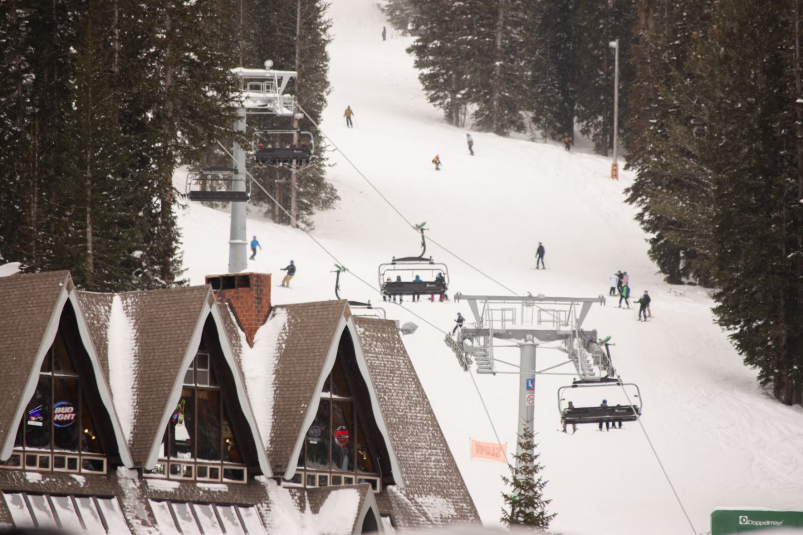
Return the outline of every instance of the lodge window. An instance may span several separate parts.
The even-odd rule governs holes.
[[[353,397],[340,363],[336,361],[331,373],[325,382],[315,419],[307,431],[297,464],[297,471],[293,479],[284,483],[289,486],[318,487],[348,485],[364,483],[370,484],[375,492],[379,492],[381,488],[377,464],[360,418],[358,404]]]
[[[220,388],[210,361],[211,357],[208,352],[200,351],[185,374],[181,397],[169,421],[161,447],[159,463],[151,470],[144,470],[145,476],[185,480],[234,482],[245,483],[247,479],[246,471],[236,440],[228,410],[222,398]]]
[[[0,467],[7,469],[85,473],[107,473],[107,462],[90,413],[88,401],[60,331],[59,331],[41,366],[37,386],[18,426],[13,453]]]

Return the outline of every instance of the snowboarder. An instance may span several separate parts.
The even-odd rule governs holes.
[[[643,321],[647,321],[647,313],[648,309],[651,299],[647,291],[645,291],[643,296],[635,302],[640,305],[639,310],[639,314],[638,321],[642,321],[642,314],[643,316]]]
[[[546,269],[544,263],[545,249],[541,241],[539,244],[536,253],[537,262],[536,269],[539,269],[539,265],[544,269]]]
[[[572,410],[575,408],[572,401],[568,402],[567,410]],[[563,422],[563,432],[566,433],[566,430],[567,424],[565,420]],[[573,434],[575,433],[577,429],[576,424],[577,423],[572,423],[573,430]]]
[[[384,42],[386,39],[386,27],[383,26],[382,34],[382,38]]]
[[[435,165],[436,171],[440,171],[439,170],[442,165],[442,163],[440,159],[439,160],[439,155],[437,155],[433,158],[432,163]]]
[[[619,279],[617,275],[615,274],[610,277],[610,285],[609,296],[615,296],[617,292]]]
[[[252,251],[252,254],[250,258],[252,260],[254,260],[257,253],[257,248],[258,246],[261,251],[261,246],[258,241],[256,236],[252,236],[254,237],[250,243],[250,247]]]
[[[467,138],[467,142],[469,151],[472,156],[474,155],[473,147],[474,143],[472,138],[470,134],[466,133]]]
[[[454,333],[459,329],[457,328],[462,328],[463,324],[465,320],[463,316],[458,311],[457,317],[455,321],[456,324],[452,332],[452,334],[456,334]]]
[[[630,308],[629,303],[630,289],[628,285],[624,284],[620,292],[619,308],[623,308],[621,306],[622,300],[624,300],[626,304],[628,309]]]
[[[602,404],[599,406],[607,409],[608,405],[607,400],[603,399]],[[604,423],[605,423],[606,431],[609,431],[610,427],[610,422],[606,420]],[[602,431],[603,422],[601,420],[599,423],[599,431]]]
[[[347,108],[344,113],[344,117],[346,118],[346,123],[348,128],[353,128],[352,117],[353,116],[355,115],[353,111],[350,107],[351,106],[347,106]]]
[[[296,271],[296,267],[293,260],[291,260],[289,265],[285,268],[281,268],[282,271],[287,271],[287,276],[286,274],[282,281],[281,286],[285,287],[289,287],[290,280],[294,277]]]
[[[573,139],[571,135],[567,132],[561,139],[561,142],[564,143],[566,152],[571,150],[571,144],[573,143]]]

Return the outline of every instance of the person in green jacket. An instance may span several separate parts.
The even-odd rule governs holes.
[[[619,309],[620,308],[622,308],[621,304],[623,299],[624,300],[626,304],[628,309],[630,308],[628,299],[630,295],[630,289],[628,285],[624,284],[620,293]]]

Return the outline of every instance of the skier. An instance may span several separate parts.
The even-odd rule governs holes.
[[[567,132],[561,139],[561,142],[564,143],[566,152],[571,150],[571,144],[573,143],[573,139],[571,135]]]
[[[539,264],[543,269],[547,269],[545,267],[544,261],[545,249],[540,241],[536,253],[537,262],[536,269],[539,269]]]
[[[250,258],[252,260],[254,260],[257,252],[257,248],[258,246],[261,251],[261,246],[258,241],[255,235],[253,238],[251,242],[250,243],[250,247],[252,251],[252,254]]]
[[[623,284],[622,280],[623,278],[623,273],[619,270],[616,275],[618,279],[617,284],[617,289],[620,294],[622,289]]]
[[[599,407],[607,408],[608,407],[607,400],[603,399],[602,403]],[[607,419],[604,423],[605,423],[606,431],[609,431],[610,427],[610,423]],[[599,423],[599,431],[602,431],[603,422],[601,420]]]
[[[467,142],[469,151],[472,156],[474,155],[473,147],[474,143],[472,137],[468,133],[466,134],[467,138]]]
[[[619,279],[617,275],[615,274],[610,277],[610,285],[609,296],[615,296],[617,292]]]
[[[432,162],[435,166],[436,167],[436,171],[440,171],[439,170],[442,165],[442,163],[440,159],[439,160],[439,155],[437,155],[433,158]]]
[[[290,280],[294,277],[296,271],[296,267],[293,260],[291,260],[289,265],[285,268],[281,268],[282,271],[287,271],[287,275],[282,280],[281,286],[285,287],[289,287]]]
[[[384,42],[386,39],[386,27],[383,26],[382,34],[382,38]]]
[[[630,308],[628,298],[629,300],[630,293],[630,289],[628,285],[624,284],[620,292],[619,308],[622,308],[621,305],[622,300],[624,300],[626,304],[628,309]]]
[[[352,117],[352,116],[356,115],[354,114],[353,110],[351,110],[350,106],[348,106],[344,113],[344,117],[346,118],[346,123],[348,128],[353,128]]]
[[[462,328],[463,324],[465,320],[463,316],[458,311],[457,317],[455,321],[456,324],[452,332],[452,334],[456,334],[454,333],[459,329],[457,328]]]
[[[568,404],[567,410],[572,410],[575,408],[572,401],[569,401]],[[563,432],[566,433],[566,430],[567,424],[565,420],[563,422]],[[575,433],[577,429],[576,424],[577,423],[572,423],[573,430],[573,434]]]
[[[622,275],[622,280],[624,285],[629,285],[629,276],[625,270]]]
[[[651,299],[647,291],[645,291],[643,296],[635,302],[640,305],[639,310],[639,314],[638,321],[642,321],[642,314],[643,316],[643,321],[647,321],[647,313],[648,309]]]

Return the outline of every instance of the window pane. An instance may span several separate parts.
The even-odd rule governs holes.
[[[76,373],[64,342],[61,331],[59,331],[53,345],[53,370],[54,374],[62,374],[75,375]]]
[[[244,482],[246,479],[246,474],[245,469],[241,468],[224,468],[223,473],[223,479],[226,480]]]
[[[22,448],[23,444],[24,436],[25,423],[27,418],[25,414],[22,419],[17,428],[14,446],[16,448]]]
[[[121,535],[130,534],[126,521],[115,498],[109,499],[102,499],[97,499],[100,511],[105,519],[109,529],[108,534]]]
[[[353,435],[354,427],[353,406],[351,402],[345,402],[333,401],[332,414],[333,441],[332,450],[332,469],[349,472],[354,472],[354,444]]]
[[[326,379],[323,387],[322,392],[328,394],[330,393],[331,385],[331,375],[328,375]]]
[[[80,433],[81,437],[81,451],[86,453],[103,454],[102,450],[91,415],[85,394],[82,398],[81,423]]]
[[[83,529],[77,515],[71,498],[66,496],[51,496],[52,503],[55,510],[56,515],[60,521],[64,529],[73,533],[81,533]]]
[[[39,372],[46,373],[51,373],[52,355],[53,351],[52,346],[44,358],[42,365]]]
[[[330,465],[329,459],[330,453],[330,409],[331,401],[321,399],[316,416],[308,431],[306,438],[306,451],[307,455],[306,466],[309,469],[322,470],[328,470]]]
[[[35,517],[40,527],[56,527],[56,523],[50,506],[46,499],[46,497],[42,495],[28,495],[28,499]]]
[[[198,370],[209,370],[209,355],[205,353],[198,353],[195,360],[196,368]]]
[[[197,459],[204,460],[220,460],[220,449],[221,431],[219,395],[219,391],[213,390],[197,390],[198,416],[198,426],[197,435],[198,439],[197,454]]]
[[[79,513],[80,513],[89,534],[102,534],[105,532],[99,515],[94,502],[90,497],[75,497]]]
[[[48,376],[40,376],[38,385],[35,392],[26,409],[25,420],[25,438],[27,447],[31,448],[50,449],[52,400],[51,391],[52,379]]]
[[[194,370],[190,367],[185,374],[185,377],[183,383],[184,385],[188,385],[192,386],[195,384],[194,377]]]
[[[17,528],[30,527],[34,527],[33,520],[24,501],[22,494],[8,494],[4,493],[4,498],[12,517],[14,524]]]
[[[196,373],[195,379],[198,386],[210,386],[209,371],[207,370],[196,370],[195,375]]]
[[[194,504],[193,506],[203,531],[204,535],[223,535],[223,531],[215,513],[211,505]]]
[[[193,449],[193,440],[195,427],[194,390],[186,388],[182,390],[182,396],[171,418],[169,425],[171,450],[170,452],[171,458],[184,459],[192,459],[194,454]]]
[[[78,380],[56,377],[54,386],[53,425],[53,441],[55,450],[78,451],[79,441],[79,428],[77,421],[79,406],[79,393]]]
[[[339,361],[336,360],[331,373],[332,385],[332,394],[342,397],[351,397],[351,392],[346,380],[342,367]]]
[[[150,501],[151,508],[153,512],[159,527],[159,533],[166,535],[181,535],[176,526],[170,511],[168,502],[160,502]]]
[[[359,418],[358,421],[356,437],[357,439],[356,447],[357,451],[357,467],[358,471],[370,473],[377,473],[375,468],[373,459],[368,442],[364,434],[362,429],[359,425]]]
[[[185,503],[170,503],[176,515],[182,532],[186,535],[201,535],[201,533],[189,507],[189,504]]]
[[[243,464],[242,460],[236,441],[231,423],[231,421],[228,416],[228,412],[224,402],[223,407],[222,434],[224,447],[222,457],[224,462]]]
[[[233,506],[226,506],[216,505],[215,507],[222,522],[227,534],[234,535],[245,535]]]

